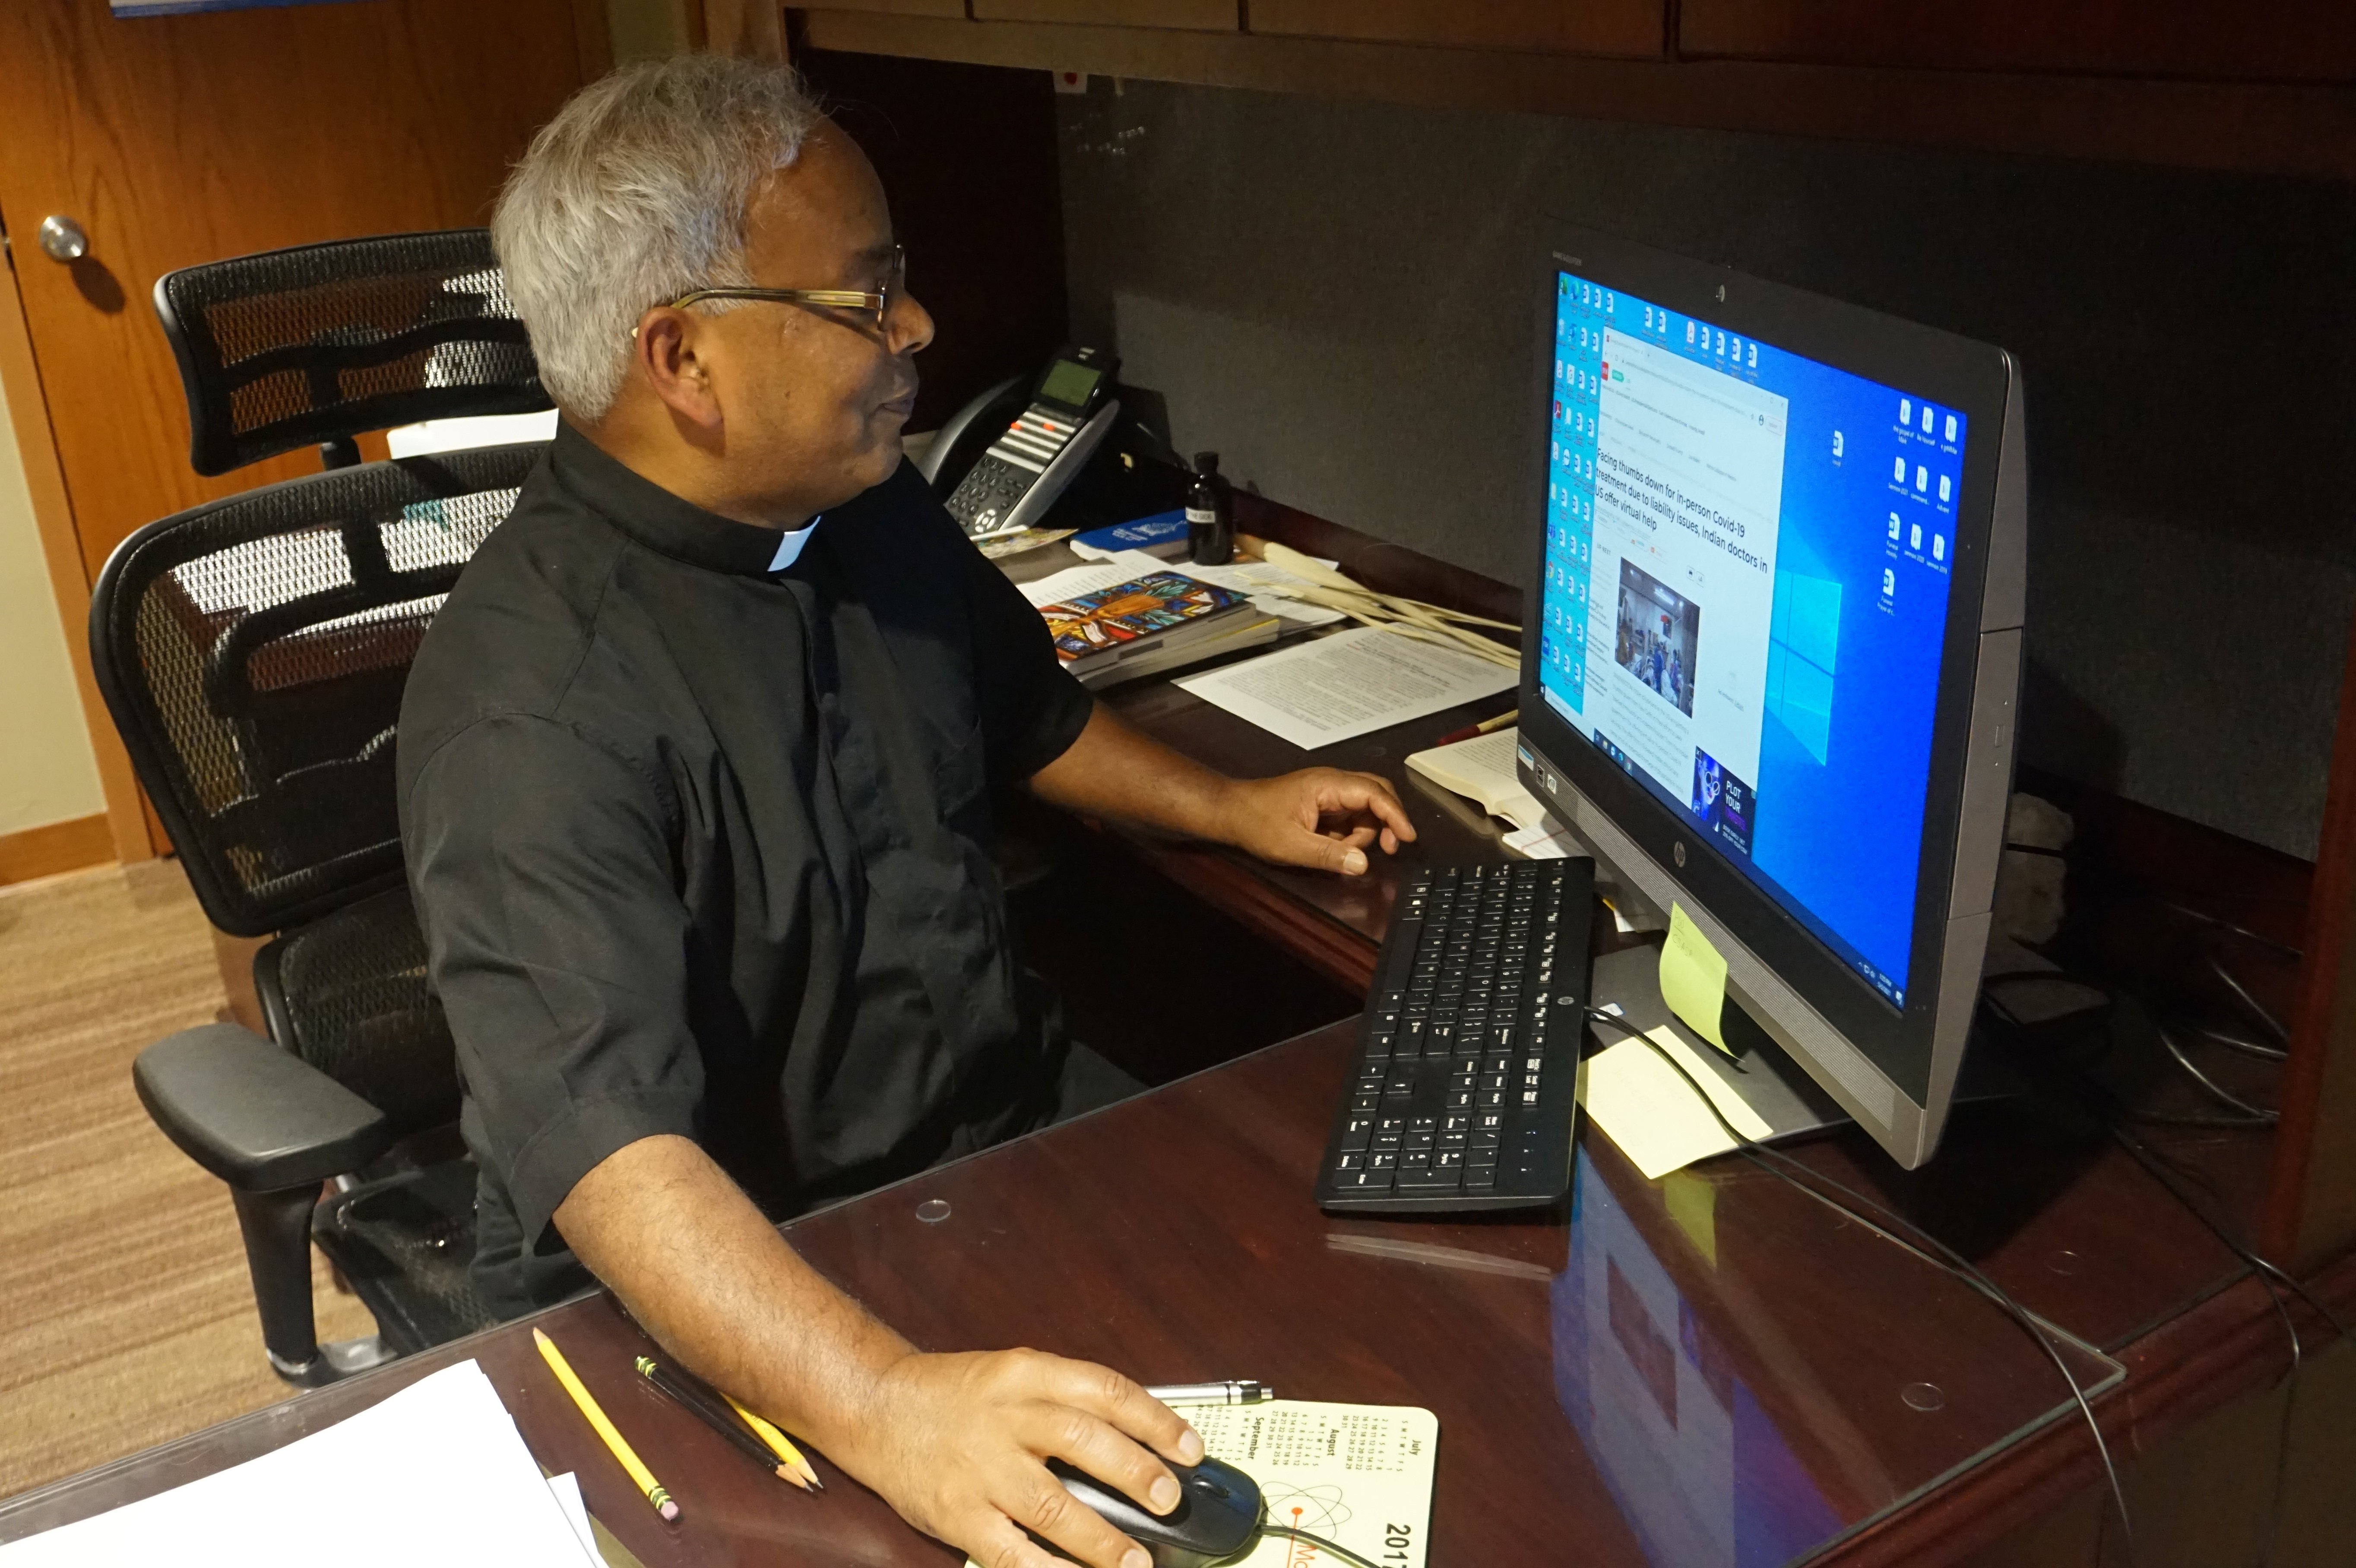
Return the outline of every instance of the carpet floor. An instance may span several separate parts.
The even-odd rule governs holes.
[[[176,862],[165,860],[0,888],[0,1497],[6,1497],[285,1398],[292,1392],[268,1370],[233,1210],[224,1186],[188,1160],[154,1127],[133,1091],[131,1062],[144,1046],[179,1028],[212,1021],[226,1003],[208,926]],[[314,1291],[323,1339],[373,1333],[366,1308],[334,1287],[315,1253]]]

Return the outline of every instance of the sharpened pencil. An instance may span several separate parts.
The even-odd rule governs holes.
[[[723,1391],[722,1396],[782,1461],[796,1470],[813,1490],[824,1491],[823,1484],[797,1446],[776,1426],[747,1408]]]
[[[684,1379],[643,1355],[636,1360],[637,1370],[659,1391],[689,1411],[747,1456],[779,1477],[807,1491],[810,1488],[802,1477],[783,1462],[754,1434],[709,1396]]]

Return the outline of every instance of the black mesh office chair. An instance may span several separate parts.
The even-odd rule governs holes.
[[[393,774],[395,721],[409,666],[434,613],[545,448],[539,442],[357,465],[356,434],[395,422],[547,408],[484,230],[343,241],[169,273],[155,293],[189,393],[195,466],[211,473],[317,441],[332,471],[246,492],[151,524],[117,548],[92,594],[91,645],[100,688],[209,918],[231,935],[273,936],[253,968],[271,1040],[230,1024],[185,1030],[144,1051],[134,1072],[142,1100],[167,1136],[232,1188],[272,1365],[291,1382],[313,1383],[471,1331],[489,1319],[469,1291],[475,1175],[454,1129],[459,1093],[449,1031],[426,981],[424,946],[404,888]],[[321,1347],[311,1310],[309,1245],[315,1239],[377,1317],[379,1337]]]

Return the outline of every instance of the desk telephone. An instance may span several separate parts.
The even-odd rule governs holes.
[[[1112,433],[1122,405],[1108,394],[1119,361],[1093,347],[1075,347],[1058,353],[1035,379],[1002,380],[969,402],[938,432],[919,466],[967,534],[979,542],[1036,526]]]

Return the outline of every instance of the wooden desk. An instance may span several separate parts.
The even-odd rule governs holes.
[[[2072,1478],[2084,1440],[2059,1378],[2010,1323],[1944,1274],[1737,1161],[1662,1185],[1644,1181],[1602,1138],[1583,1139],[1574,1210],[1454,1224],[1327,1219],[1307,1200],[1327,1122],[1355,1042],[1344,1023],[793,1223],[787,1232],[804,1255],[925,1347],[946,1349],[1024,1344],[1107,1361],[1152,1381],[1258,1375],[1301,1397],[1429,1405],[1442,1431],[1432,1533],[1440,1563],[1558,1562],[1569,1541],[1584,1564],[1692,1563],[1793,1560],[1836,1540],[1835,1563],[1951,1562],[2022,1500]],[[815,1499],[783,1488],[641,1386],[629,1368],[646,1342],[607,1299],[596,1296],[346,1381],[0,1506],[3,1541],[162,1490],[317,1429],[455,1360],[479,1359],[544,1467],[578,1471],[592,1511],[649,1568],[695,1564],[935,1563],[951,1560],[819,1456],[831,1489]],[[2150,1185],[2099,1158],[1987,1255],[2017,1291],[2050,1280],[2033,1306],[2066,1322],[2161,1312],[2176,1320],[2155,1334],[2125,1329],[2129,1395],[2102,1402],[2115,1443],[2130,1445],[2148,1421],[2145,1397],[2200,1354],[2264,1363],[2270,1347],[2244,1345],[2254,1288],[2181,1312],[2235,1266]],[[552,1383],[528,1335],[544,1325],[684,1507],[680,1527],[657,1521]],[[2016,1157],[2042,1135],[2031,1125],[1990,1136],[1991,1156]],[[2116,1377],[2097,1356],[2074,1355],[2083,1380]],[[1967,1466],[1972,1467],[1902,1512],[1895,1505]],[[2082,1247],[2085,1270],[2058,1274],[2051,1261]],[[2356,1270],[2342,1270],[2336,1294],[2356,1306]],[[927,1224],[917,1206],[937,1199],[949,1214]]]
[[[1580,1562],[1706,1565],[1801,1558],[1847,1564],[1957,1563],[2086,1486],[2098,1473],[2061,1380],[2008,1318],[1920,1259],[1734,1159],[1652,1184],[1583,1128],[1573,1211],[1447,1223],[1327,1219],[1307,1197],[1353,1038],[1341,1023],[790,1225],[803,1253],[924,1346],[942,1349],[1025,1344],[1108,1361],[1150,1381],[1257,1375],[1302,1397],[1429,1405],[1442,1427],[1432,1534],[1441,1563]],[[2123,1460],[2281,1373],[2286,1345],[2260,1285],[2150,1178],[2061,1104],[2038,1102],[1958,1115],[1938,1161],[1905,1174],[1853,1135],[1804,1146],[1805,1162],[1932,1226],[2026,1305],[2092,1348],[2072,1357],[2083,1381],[2119,1381],[2096,1405]],[[687,1509],[676,1531],[656,1521],[548,1381],[522,1324],[510,1324],[0,1505],[4,1541],[155,1492],[313,1431],[456,1359],[480,1359],[543,1465],[579,1471],[593,1511],[648,1565],[949,1562],[851,1483],[814,1500],[783,1489],[635,1383],[636,1330],[601,1296],[541,1315]],[[1179,881],[1343,978],[1370,968],[1398,868],[1351,882],[1266,870],[1210,850],[1141,847]],[[1237,772],[1298,766],[1298,752],[1163,685],[1120,693],[1115,704],[1162,736]],[[2267,1147],[2255,1135],[2182,1131],[2161,1141],[2244,1215],[2263,1184]],[[1407,861],[1497,858],[1493,835],[1405,784],[1423,838]],[[1402,756],[1505,698],[1321,752],[1400,779]],[[2356,1260],[2315,1282],[2335,1311],[2356,1313]],[[1261,533],[1294,526],[1270,508],[1251,519]],[[935,1198],[951,1211],[937,1225],[916,1217]],[[1292,542],[1320,547],[1310,518]]]

